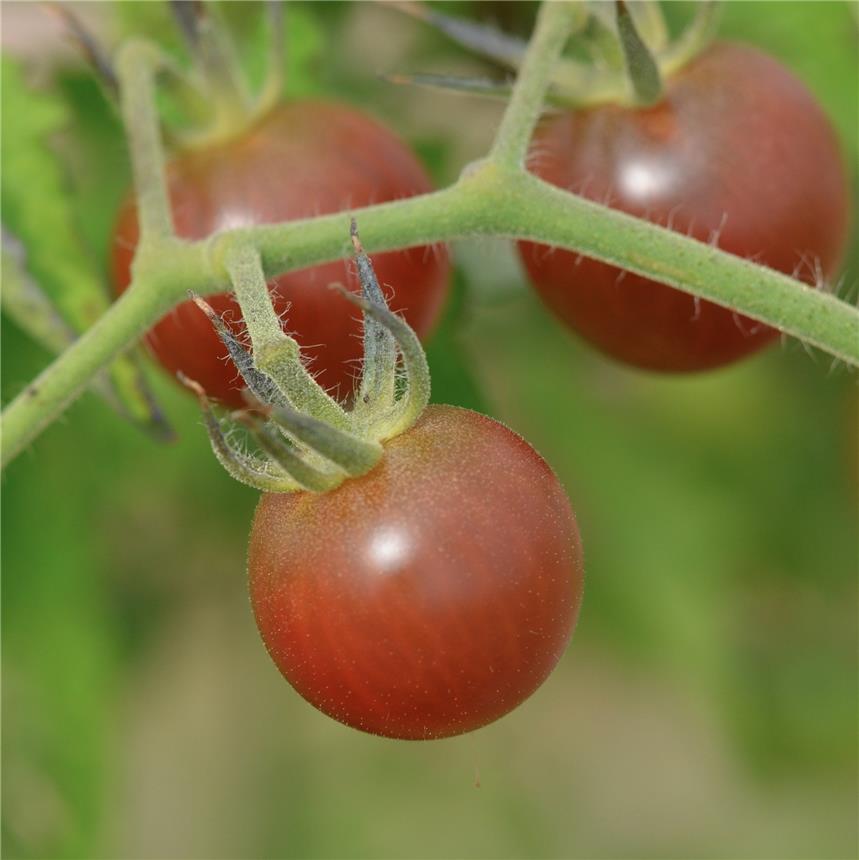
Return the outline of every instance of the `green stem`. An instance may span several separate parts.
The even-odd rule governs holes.
[[[544,97],[550,82],[551,75],[565,45],[575,27],[584,22],[585,15],[580,3],[560,2],[546,2],[541,5],[534,32],[523,60],[519,74],[489,157],[497,164],[511,168],[519,168],[524,164],[532,133],[542,110]]]
[[[529,234],[534,241],[569,249],[670,285],[681,290],[736,311],[823,350],[853,366],[859,366],[859,310],[825,291],[812,288],[772,269],[722,251],[711,245],[567,193],[526,173],[507,178],[504,188],[493,183],[486,192],[488,230],[519,238]]]
[[[859,366],[859,310],[824,292],[811,288],[778,272],[726,253],[709,245],[573,195],[545,183],[525,171],[522,165],[552,69],[582,5],[546,2],[490,157],[467,172],[458,183],[441,191],[358,210],[287,223],[234,230],[200,242],[186,243],[173,238],[153,88],[157,51],[142,43],[131,43],[121,52],[118,68],[140,208],[142,237],[135,260],[132,286],[85,335],[60,356],[4,410],[2,418],[2,464],[9,462],[78,396],[98,372],[192,290],[203,295],[223,291],[230,281],[227,263],[241,246],[254,248],[253,279],[259,284],[281,273],[351,256],[349,216],[358,217],[365,251],[373,253],[478,236],[523,238],[577,252],[671,285],[780,329],[828,352],[851,365]]]
[[[584,254],[661,281],[766,323],[828,352],[851,365],[859,366],[859,312],[855,307],[768,268],[737,257],[677,233],[567,193],[524,173],[511,173],[488,164],[454,186],[436,193],[370,207],[353,213],[360,221],[363,246],[370,253],[481,235],[529,239]],[[150,268],[161,261],[158,281],[149,269],[91,330],[59,358],[2,413],[3,463],[10,461],[76,398],[96,373],[185,295],[188,288],[204,294],[223,290],[228,280],[224,269],[208,265],[235,243],[253,240],[262,253],[267,276],[351,256],[347,216],[340,214],[225,233],[212,243],[178,244],[148,258]]]
[[[349,424],[348,416],[336,401],[327,394],[302,364],[298,342],[284,332],[279,318],[274,309],[261,264],[259,251],[252,244],[233,245],[224,260],[251,340],[256,368],[270,377],[295,409],[315,416],[337,427],[345,429]]]
[[[124,350],[130,347],[153,322],[174,303],[172,296],[142,281],[126,291],[110,310],[51,364],[4,410],[2,418],[2,463],[3,467],[18,455],[28,443],[42,431],[78,397],[97,374]]]
[[[124,45],[117,59],[117,74],[119,82],[121,111],[128,138],[139,216],[141,245],[155,239],[173,236],[173,225],[164,170],[164,159],[159,120],[155,102],[154,82],[155,70],[160,63],[160,52],[147,42],[135,40]]]

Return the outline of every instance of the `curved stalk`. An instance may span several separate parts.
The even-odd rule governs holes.
[[[120,95],[121,112],[128,137],[139,217],[141,244],[172,236],[174,231],[168,196],[159,118],[155,102],[155,74],[161,63],[161,54],[152,44],[139,40],[132,40],[120,50],[116,64]]]
[[[349,426],[349,419],[341,407],[314,379],[302,362],[298,343],[283,331],[281,321],[275,312],[261,264],[259,252],[252,246],[236,245],[225,259],[234,291],[241,307],[244,321],[251,339],[255,367],[272,381],[293,408],[312,414],[343,430]]]
[[[525,55],[507,109],[504,114],[489,156],[495,163],[513,168],[521,168],[524,164],[532,133],[542,110],[545,95],[551,81],[551,75],[574,28],[584,24],[587,16],[579,3],[547,2],[541,6],[533,36]]]
[[[574,251],[636,272],[732,309],[825,350],[850,365],[859,366],[859,310],[843,301],[773,270],[732,255],[701,242],[562,191],[524,172],[509,172],[488,164],[448,189],[423,196],[357,210],[364,248],[371,253],[482,235],[524,238]],[[222,255],[217,248],[252,238],[262,256],[267,276],[351,256],[346,216],[339,214],[249,229],[221,235],[214,243],[175,244],[170,252],[153,261],[97,324],[53,363],[7,407],[2,416],[3,464],[11,460],[78,396],[95,374],[185,295],[189,287],[205,295],[223,290],[227,279],[221,267],[208,265]]]

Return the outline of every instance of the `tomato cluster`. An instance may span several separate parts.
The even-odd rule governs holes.
[[[578,615],[583,583],[582,552],[576,522],[562,488],[549,467],[523,440],[492,419],[451,407],[430,407],[412,428],[385,443],[384,457],[373,470],[324,493],[263,494],[250,536],[249,571],[252,606],[264,643],[281,672],[305,699],[342,723],[379,735],[407,739],[441,738],[481,727],[517,706],[543,682],[562,654]],[[662,100],[650,107],[606,106],[550,113],[535,132],[529,166],[536,175],[562,188],[809,280],[834,274],[846,246],[849,214],[846,177],[835,137],[821,109],[802,84],[776,61],[751,47],[716,43],[669,81]],[[222,145],[179,155],[169,166],[169,193],[178,235],[196,240],[229,228],[308,217],[427,192],[431,184],[414,156],[392,133],[365,115],[340,105],[300,101],[276,108],[240,137]],[[772,329],[652,280],[561,250],[521,241],[521,257],[537,292],[562,320],[606,354],[643,369],[679,372],[719,367],[761,348],[777,335]],[[349,265],[337,262],[283,275],[269,284],[275,308],[287,321],[320,384],[347,401],[361,353],[361,324],[351,306],[322,288],[333,281],[359,287]],[[147,337],[164,367],[184,374],[226,405],[241,405],[241,380],[205,316],[188,302],[171,311]],[[447,285],[448,261],[443,250],[419,248],[374,256],[378,277],[414,331],[425,335],[439,313]],[[138,233],[135,207],[128,203],[118,217],[113,260],[118,290],[126,289]],[[241,309],[226,293],[210,300],[217,314],[239,325]]]

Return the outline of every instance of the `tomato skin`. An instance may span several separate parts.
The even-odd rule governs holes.
[[[265,645],[283,675],[306,700],[336,720],[370,733],[400,739],[440,738],[473,730],[495,720],[525,700],[549,674],[564,651],[577,616],[583,583],[581,543],[568,499],[550,468],[523,439],[490,418],[452,406],[430,406],[412,429],[389,443],[377,469],[326,494],[267,494],[262,496],[251,530],[249,554],[250,599]]]
[[[211,149],[188,151],[168,164],[168,185],[177,234],[186,239],[201,239],[226,228],[304,218],[425,193],[432,190],[429,178],[413,154],[392,132],[368,116],[342,105],[305,101],[282,104],[242,137]],[[269,283],[278,313],[286,316],[287,329],[296,337],[321,385],[344,398],[350,394],[361,356],[360,323],[353,307],[325,287],[336,281],[356,291],[360,289],[353,265],[344,260],[285,274]],[[187,300],[164,317],[149,333],[146,341],[162,365],[173,375],[180,370],[203,385],[209,395],[237,408],[243,405],[239,375],[204,315]],[[449,263],[444,249],[422,247],[371,256],[378,276],[394,309],[400,311],[420,336],[426,336],[439,314],[447,290]],[[131,281],[131,264],[138,239],[137,211],[132,198],[120,210],[115,229],[112,262],[115,286],[120,293]],[[207,298],[213,309],[237,322],[241,319],[239,305],[225,294]],[[344,236],[349,228],[344,214]]]
[[[664,100],[650,109],[632,109],[612,106],[551,116],[539,126],[532,143],[531,171],[550,183],[706,241],[718,230],[721,249],[780,270],[814,283],[811,262],[819,261],[824,276],[836,274],[847,244],[849,216],[848,183],[836,137],[824,113],[806,87],[774,59],[751,47],[717,42],[668,82]],[[607,354],[635,366],[658,371],[696,371],[725,365],[766,345],[777,335],[773,329],[667,286],[569,252],[522,241],[519,254],[541,299],[570,327]]]

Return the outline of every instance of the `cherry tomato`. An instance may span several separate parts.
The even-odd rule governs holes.
[[[750,47],[722,42],[713,46],[668,82],[664,99],[654,107],[634,109],[611,106],[552,115],[538,127],[533,143],[530,170],[550,183],[709,242],[717,235],[719,248],[813,282],[816,264],[825,277],[836,273],[847,243],[849,214],[848,184],[835,134],[820,107],[804,85],[774,59]],[[694,371],[721,366],[762,347],[776,336],[773,329],[664,285],[568,252],[523,241],[519,251],[535,288],[549,307],[574,330],[609,355],[636,366],[659,371]]]
[[[177,234],[187,239],[199,239],[228,228],[308,217],[430,192],[430,181],[413,154],[392,132],[369,117],[343,105],[307,101],[280,106],[243,136],[212,149],[189,151],[169,163],[168,183]],[[321,385],[343,397],[350,395],[361,354],[361,324],[353,308],[326,288],[332,281],[360,289],[350,263],[336,262],[286,274],[269,283],[278,313],[287,314],[287,327],[298,341]],[[146,337],[159,362],[173,374],[180,370],[203,385],[209,395],[233,406],[242,406],[240,376],[208,321],[191,302],[185,302],[166,315]],[[420,336],[426,335],[437,318],[446,293],[449,264],[444,250],[422,247],[372,256],[380,282],[389,294],[392,308],[401,312]],[[138,239],[137,209],[130,199],[119,212],[113,247],[114,281],[119,292],[130,283],[130,266]],[[228,294],[208,298],[215,310],[240,321],[240,307]]]
[[[560,659],[574,626],[583,590],[582,552],[575,520],[565,493],[550,468],[526,442],[499,423],[473,412],[448,406],[430,406],[411,430],[387,443],[384,458],[373,471],[326,494],[266,494],[260,500],[250,535],[249,568],[251,602],[265,645],[283,675],[306,700],[338,721],[373,734],[405,739],[440,738],[476,729],[507,713],[535,691]]]

